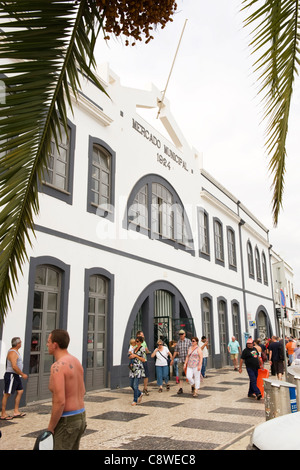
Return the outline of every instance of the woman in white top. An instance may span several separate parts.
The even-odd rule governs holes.
[[[168,384],[169,378],[169,374],[168,355],[172,360],[172,355],[167,347],[163,345],[163,343],[160,339],[157,343],[157,347],[151,355],[152,358],[156,356],[156,365],[155,363],[156,369],[157,383],[159,387],[159,392],[162,392],[163,388],[163,381],[165,381],[166,389],[169,390],[169,386]]]

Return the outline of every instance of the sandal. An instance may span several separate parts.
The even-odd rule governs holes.
[[[158,391],[160,394],[163,390],[162,387],[160,387]]]
[[[25,414],[27,413],[19,413],[21,414],[13,415],[13,418],[22,418],[27,415]]]

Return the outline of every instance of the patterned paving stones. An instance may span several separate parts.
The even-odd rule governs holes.
[[[208,378],[203,379],[198,398],[192,398],[189,384],[184,384],[184,394],[177,395],[178,387],[174,381],[170,381],[170,390],[159,394],[156,383],[149,384],[149,397],[144,396],[141,404],[133,408],[131,404],[132,400],[132,392],[129,387],[116,390],[100,390],[87,393],[85,401],[87,417],[87,429],[81,441],[81,450],[125,451],[136,450],[196,450],[246,449],[249,442],[251,430],[260,423],[265,421],[264,400],[257,401],[247,398],[248,386],[248,379],[245,369],[241,375],[229,368],[208,371]],[[22,419],[7,421],[0,421],[2,436],[0,440],[0,450],[31,450],[38,434],[47,427],[51,405],[51,401],[31,404],[22,409],[27,415]]]

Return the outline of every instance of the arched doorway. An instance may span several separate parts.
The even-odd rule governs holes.
[[[260,306],[257,311],[256,316],[256,325],[257,325],[255,333],[256,338],[260,338],[262,340],[269,338],[273,335],[272,330],[268,314],[266,309],[262,306]]]
[[[28,370],[28,380],[26,384],[26,402],[30,402],[49,398],[51,394],[48,387],[49,386],[50,368],[53,362],[53,357],[48,354],[47,347],[47,339],[51,331],[56,328],[62,328],[66,330],[68,309],[68,298],[70,271],[70,267],[54,257],[46,257],[30,258],[28,300],[24,352],[24,370]]]
[[[122,368],[128,368],[128,347],[130,339],[138,329],[143,330],[149,350],[153,351],[157,339],[162,337],[167,344],[172,339],[177,339],[179,330],[185,329],[188,337],[195,334],[194,323],[190,310],[184,298],[178,289],[172,284],[166,281],[156,281],[146,287],[135,302],[130,315],[124,337],[122,352]],[[154,361],[150,361],[153,362],[152,367],[148,367],[154,378]]]

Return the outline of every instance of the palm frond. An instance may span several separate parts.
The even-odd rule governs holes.
[[[61,121],[67,129],[67,114],[65,98],[71,107],[69,86],[76,97],[80,84],[80,74],[84,74],[105,92],[92,70],[95,64],[94,51],[95,40],[101,24],[101,17],[94,1],[49,0],[45,1],[28,0],[0,1],[0,76],[6,87],[5,103],[0,104],[0,270],[0,323],[4,320],[7,310],[10,306],[18,280],[18,274],[27,258],[26,247],[34,233],[34,217],[39,212],[38,195],[38,182],[46,165],[52,139],[57,141]]]
[[[258,78],[261,84],[260,92],[264,106],[264,117],[267,121],[265,146],[269,157],[269,169],[273,177],[273,195],[272,199],[273,207],[273,216],[274,226],[278,224],[279,214],[283,204],[284,179],[286,167],[286,143],[288,131],[288,127],[294,80],[298,72],[299,62],[299,0],[243,0],[243,11],[254,9],[245,22],[246,26],[252,26],[253,40],[250,45],[253,49],[253,54],[259,54],[259,58],[254,63],[255,71],[259,74]]]

